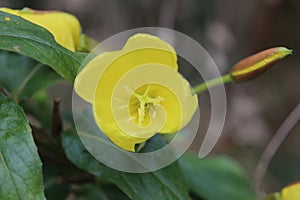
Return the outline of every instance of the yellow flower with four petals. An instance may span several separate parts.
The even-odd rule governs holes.
[[[197,96],[193,94],[189,84],[178,72],[177,56],[173,48],[167,43],[155,36],[147,34],[137,34],[129,38],[122,50],[102,53],[96,57],[85,66],[76,78],[74,86],[77,93],[83,99],[92,104],[95,121],[99,127],[110,139],[113,143],[122,148],[129,151],[135,151],[135,145],[143,142],[147,140],[157,133],[166,134],[171,133],[175,133],[186,125],[191,119],[198,105]]]

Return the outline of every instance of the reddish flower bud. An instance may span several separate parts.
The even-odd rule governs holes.
[[[277,48],[272,48],[255,54],[242,60],[235,65],[234,66],[231,71],[231,75],[233,80],[237,82],[247,81],[255,78],[264,72],[272,66],[273,64],[282,59],[293,52],[290,50],[284,47],[275,47]]]

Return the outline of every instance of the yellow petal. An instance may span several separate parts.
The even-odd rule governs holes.
[[[294,184],[284,188],[281,193],[281,199],[284,200],[299,200],[300,198],[300,183],[296,183],[298,184]]]
[[[165,125],[161,131],[160,129],[160,133],[174,133],[186,126],[193,116],[198,105],[198,100],[197,95],[192,96],[192,92],[189,84],[186,80],[182,79],[181,78],[181,83],[178,83],[177,87],[181,87],[181,91],[175,94],[176,93],[170,93],[159,89],[155,92],[160,93],[160,94],[166,101],[162,102],[161,105],[166,109],[167,115],[167,119]],[[163,96],[166,95],[165,97]]]
[[[118,69],[113,69],[113,76],[117,79],[125,72],[132,68],[142,64],[149,63],[151,62],[165,64],[172,68],[176,70],[178,69],[177,62],[177,57],[175,52],[173,48],[168,44],[159,38],[158,37],[146,34],[137,34],[129,38],[123,49],[119,51],[108,52],[101,54],[95,58],[85,66],[81,72],[77,75],[74,86],[76,91],[82,98],[91,103],[93,102],[96,86],[97,86],[99,77],[101,77],[106,68],[110,67],[110,63],[120,56],[128,52],[133,51],[138,51],[135,53],[131,53],[130,58],[125,61],[118,61],[121,62],[127,62],[124,66],[120,65],[116,67]]]
[[[77,76],[75,80],[74,87],[75,90],[79,96],[88,102],[92,104],[94,99],[94,96],[98,82],[99,78],[112,61],[116,58],[121,54],[121,51],[117,51],[113,52],[106,52],[98,56],[88,63],[80,72]]]
[[[11,14],[19,16],[29,21],[45,28],[52,34],[57,42],[64,47],[72,51],[75,51],[80,39],[81,29],[80,24],[76,17],[70,14],[61,12],[53,11],[38,11],[32,10],[27,8],[22,10],[15,10],[7,8],[0,8],[0,10]]]

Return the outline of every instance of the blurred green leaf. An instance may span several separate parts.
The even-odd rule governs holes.
[[[31,130],[25,115],[21,107],[15,103],[15,101],[0,94],[0,181],[0,199],[10,200],[21,199],[45,199],[43,192],[42,168],[42,164],[38,155],[36,146],[35,145],[31,134]]]
[[[14,96],[20,99],[27,98],[31,96],[36,92],[43,89],[53,85],[63,79],[51,69],[44,65],[39,64],[38,62],[30,58],[12,52],[0,51],[0,84],[5,88]]]
[[[49,162],[47,160],[43,161],[43,173],[44,181],[45,189],[44,187],[45,193],[45,197],[46,195],[47,200],[51,200],[66,199],[71,190],[71,185],[69,184],[63,184],[59,183],[58,178],[60,176],[72,174],[72,169],[70,169],[70,166],[60,165],[56,163]],[[39,150],[41,150],[40,147]]]
[[[102,198],[105,200],[106,199],[110,200],[114,199],[123,200],[129,200],[129,199],[126,194],[121,191],[118,187],[112,184],[108,185],[109,184],[105,185],[101,185],[101,190],[102,190],[104,195],[106,196]],[[93,200],[93,198],[89,198],[92,200]]]
[[[90,184],[86,184],[80,187],[74,191],[77,197],[77,198],[81,199],[92,200],[115,200],[113,199],[122,200],[129,200],[129,199],[117,186],[110,182],[106,182],[108,183],[104,183],[98,184],[99,183]]]
[[[49,181],[45,183],[50,185],[48,186],[46,185],[44,186],[48,188],[45,188],[45,194],[47,198],[47,200],[54,200],[63,199],[67,199],[68,196],[71,190],[71,185],[65,184],[58,184],[56,183],[56,179],[53,178],[51,181],[54,182],[50,184],[50,181]]]
[[[193,193],[205,199],[210,200],[230,199],[231,200],[255,200],[256,198],[255,194],[248,182],[242,169],[233,161],[227,157],[219,157],[200,159],[195,155],[187,154],[180,159],[180,165],[181,165],[187,181],[192,189]]]
[[[95,175],[112,181],[132,199],[141,200],[161,199],[168,200],[182,200],[189,199],[187,185],[178,165],[175,163],[161,170],[149,173],[136,174],[121,172],[110,168],[104,165],[97,160],[86,150],[76,132],[74,128],[62,134],[62,143],[68,158],[77,166],[81,169],[83,169]]]
[[[64,78],[73,81],[86,55],[86,54],[72,52],[58,44],[54,39],[51,33],[44,28],[34,24],[20,17],[13,15],[0,11],[0,49],[15,52],[32,58],[38,61],[51,67],[60,75]],[[5,20],[6,16],[10,18],[10,21]]]
[[[51,101],[52,99],[48,92],[44,90],[39,90],[41,91],[36,92],[31,98],[25,101],[21,101],[20,104],[26,113],[28,114],[36,120],[40,123],[36,126],[41,127],[47,132],[50,132],[51,129],[52,111],[53,102]]]
[[[281,196],[280,193],[277,192],[277,193],[270,194],[263,198],[263,200],[281,200]]]

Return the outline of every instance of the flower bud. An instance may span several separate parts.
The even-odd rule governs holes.
[[[275,47],[277,48],[272,48],[255,54],[242,60],[236,64],[234,66],[231,71],[231,76],[234,81],[239,82],[247,81],[255,78],[264,72],[268,69],[275,63],[293,52],[290,50],[284,47]]]

